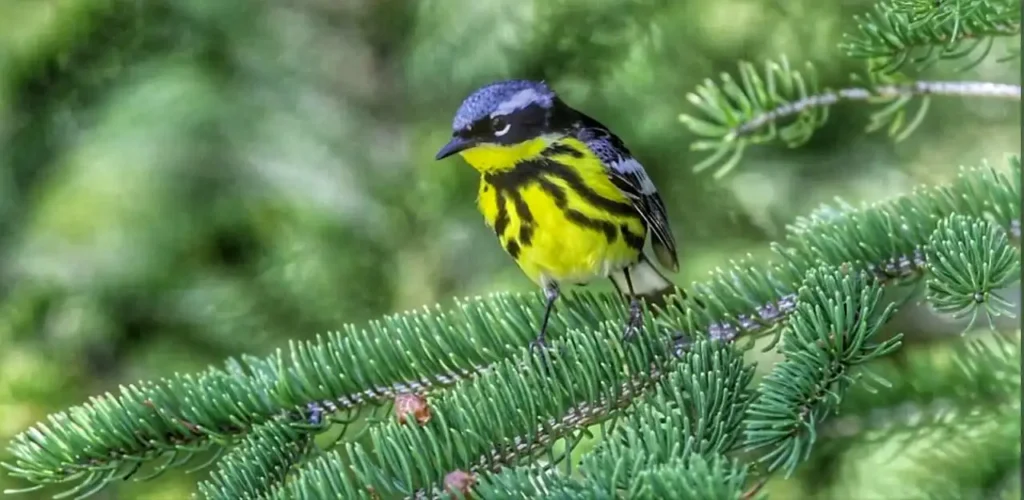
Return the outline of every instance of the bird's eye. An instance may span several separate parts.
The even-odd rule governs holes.
[[[503,119],[499,117],[492,120],[492,129],[495,136],[502,136],[509,132],[511,127],[511,123],[507,122]]]

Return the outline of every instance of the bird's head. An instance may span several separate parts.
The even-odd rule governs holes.
[[[435,156],[439,160],[457,153],[464,154],[472,150],[489,147],[506,148],[522,144],[552,131],[552,121],[558,102],[556,94],[543,82],[524,80],[507,80],[489,84],[476,90],[464,100],[456,112],[452,126],[452,138]]]

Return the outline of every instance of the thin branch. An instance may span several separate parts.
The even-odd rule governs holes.
[[[907,84],[895,85],[881,85],[870,88],[850,88],[813,95],[785,104],[760,115],[733,129],[730,135],[731,139],[742,137],[783,118],[802,113],[812,108],[827,107],[842,101],[862,101],[880,97],[884,98],[933,95],[1000,98],[1021,100],[1021,85],[972,81],[952,82],[935,82],[921,81]]]

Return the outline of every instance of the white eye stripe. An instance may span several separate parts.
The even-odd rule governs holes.
[[[502,129],[494,131],[494,135],[497,136],[502,136],[509,132],[509,131],[511,127],[511,123],[505,123],[504,127]]]

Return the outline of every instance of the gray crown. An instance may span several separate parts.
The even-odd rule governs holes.
[[[551,106],[556,94],[543,82],[524,80],[507,80],[492,83],[478,89],[465,99],[456,112],[453,123],[453,130],[457,131],[465,128],[475,121],[485,117],[503,115],[532,104],[538,104],[546,109]]]

